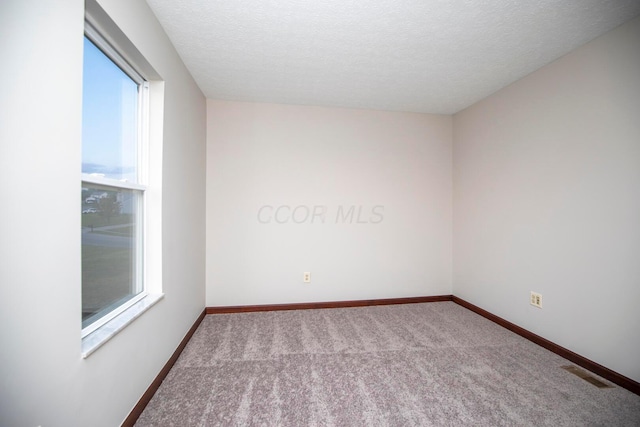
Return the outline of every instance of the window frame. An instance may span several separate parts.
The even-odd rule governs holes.
[[[83,341],[92,334],[149,296],[146,271],[147,265],[145,254],[147,246],[147,199],[149,160],[149,81],[126,60],[89,21],[85,19],[85,29],[84,36],[131,79],[138,86],[138,93],[136,117],[136,156],[137,182],[107,178],[98,174],[91,174],[81,173],[81,185],[96,185],[117,190],[127,190],[137,193],[135,228],[135,275],[134,280],[135,288],[138,292],[133,296],[81,329],[81,337]]]

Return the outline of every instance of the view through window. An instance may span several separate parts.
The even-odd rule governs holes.
[[[144,182],[141,164],[143,149],[143,114],[145,82],[94,30],[88,29],[84,42],[82,158],[81,210],[82,216],[82,318],[83,337],[144,296],[142,247]]]

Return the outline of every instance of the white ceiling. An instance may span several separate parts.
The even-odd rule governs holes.
[[[201,89],[208,98],[235,100],[450,114],[457,112],[611,29],[640,14],[640,0],[273,0],[147,0]]]

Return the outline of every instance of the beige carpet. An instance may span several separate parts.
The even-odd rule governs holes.
[[[174,367],[139,419],[137,426],[633,426],[640,426],[640,397],[620,387],[599,388],[561,368],[572,363],[451,302],[391,306],[217,315],[206,316]]]

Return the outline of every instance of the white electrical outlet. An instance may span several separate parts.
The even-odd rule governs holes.
[[[311,273],[309,272],[304,272],[303,275],[303,281],[306,283],[310,283],[311,281]]]
[[[542,295],[538,293],[531,291],[530,298],[530,304],[536,307],[541,308],[542,308]]]

